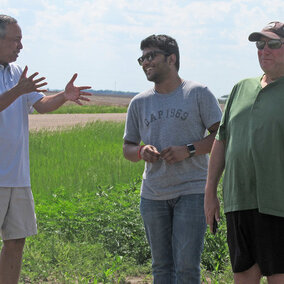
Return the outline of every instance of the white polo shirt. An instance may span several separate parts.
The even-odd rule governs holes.
[[[28,114],[33,111],[33,104],[44,96],[42,93],[33,92],[21,96],[17,99],[7,108],[0,112],[0,187],[25,187],[30,186],[29,153],[29,137]],[[22,72],[21,68],[17,65],[12,63],[5,67],[0,64],[0,92],[1,94],[15,86],[18,82]]]

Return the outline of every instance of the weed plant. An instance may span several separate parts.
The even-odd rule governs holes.
[[[63,188],[54,191],[52,195],[47,198],[38,200],[36,210],[40,234],[36,237],[28,239],[23,262],[23,276],[33,283],[40,280],[63,281],[58,283],[76,283],[75,279],[82,283],[83,279],[94,283],[95,279],[101,283],[123,283],[126,274],[132,274],[138,267],[143,265],[145,272],[147,266],[147,262],[150,258],[150,251],[146,240],[143,226],[139,212],[139,193],[140,181],[138,180],[129,186],[108,187],[97,187],[94,192],[79,192],[71,194]]]

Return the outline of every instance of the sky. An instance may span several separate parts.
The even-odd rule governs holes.
[[[196,81],[208,86],[216,97],[229,94],[234,85],[243,78],[259,76],[263,73],[259,66],[255,44],[248,41],[248,36],[251,32],[259,31],[271,21],[277,21],[284,22],[284,9],[283,0],[241,0],[223,1],[157,0],[11,0],[0,0],[0,13],[9,15],[16,18],[22,30],[24,47],[17,61],[20,66],[28,66],[30,74],[37,72],[46,77],[49,89],[63,89],[74,73],[79,73],[75,85],[89,85],[95,90],[107,90],[141,92],[153,87],[153,83],[147,80],[136,59],[141,56],[140,41],[152,34],[168,34],[177,40],[181,56],[179,74],[183,79]]]

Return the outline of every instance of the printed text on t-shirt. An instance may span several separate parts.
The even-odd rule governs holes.
[[[170,108],[171,109],[161,110],[160,110],[154,113],[151,113],[149,117],[144,119],[144,122],[146,126],[148,126],[153,122],[162,119],[162,120],[165,119],[175,118],[183,120],[186,120],[188,116],[188,112],[184,112],[182,109]]]

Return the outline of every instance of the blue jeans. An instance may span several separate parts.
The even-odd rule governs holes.
[[[193,194],[183,196],[170,200],[150,200],[141,197],[140,208],[141,215],[143,219],[147,238],[151,248],[152,258],[152,267],[154,279],[154,284],[200,284],[200,264],[204,241],[204,236],[206,229],[206,224],[204,212],[204,194]]]

